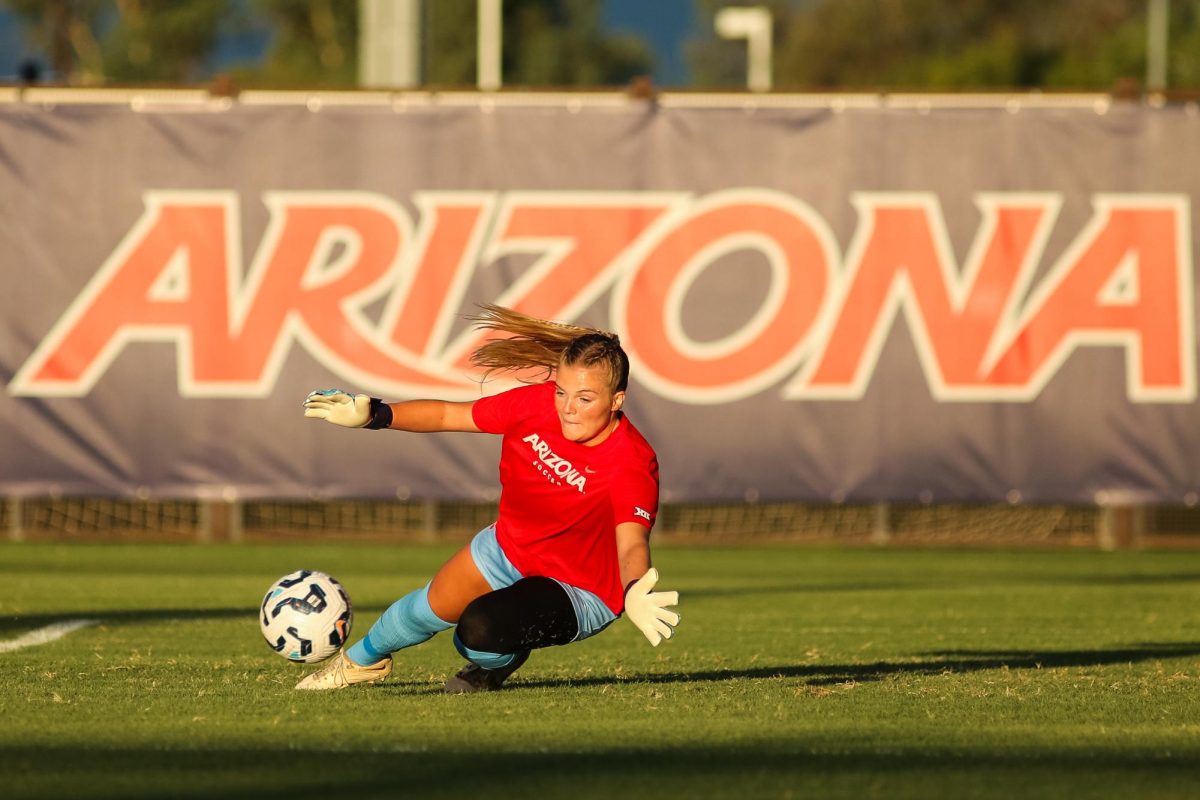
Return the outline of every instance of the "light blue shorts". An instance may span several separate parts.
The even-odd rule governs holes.
[[[476,565],[493,590],[507,587],[524,577],[510,561],[497,541],[495,525],[491,525],[478,533],[471,542],[471,554]],[[575,611],[579,634],[571,641],[579,641],[599,633],[617,618],[598,596],[593,593],[554,579],[566,592]]]

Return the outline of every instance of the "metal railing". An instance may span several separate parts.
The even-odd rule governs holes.
[[[485,112],[499,107],[563,107],[570,109],[629,107],[652,102],[664,107],[690,108],[785,109],[827,109],[837,112],[864,109],[900,109],[924,112],[981,108],[1001,109],[1014,113],[1027,109],[1083,109],[1105,114],[1117,100],[1111,93],[1022,91],[943,93],[885,92],[774,93],[661,91],[644,95],[626,90],[501,91],[446,90],[246,90],[229,93],[214,92],[204,88],[80,88],[49,86],[0,87],[0,104],[23,104],[34,106],[124,104],[136,111],[227,111],[239,106],[303,106],[314,112],[333,107],[373,107],[400,112],[427,107],[476,107]],[[1157,93],[1125,99],[1158,108],[1173,102],[1196,108],[1196,96]]]

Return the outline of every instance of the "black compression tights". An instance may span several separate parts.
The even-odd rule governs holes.
[[[473,650],[501,654],[507,654],[571,642],[578,633],[578,623],[573,606],[564,588],[553,579],[542,577],[524,578],[509,586],[483,595],[471,602],[461,614],[456,631],[458,640]]]

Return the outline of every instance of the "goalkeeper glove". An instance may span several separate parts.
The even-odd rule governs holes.
[[[322,419],[342,427],[378,429],[390,427],[392,416],[390,405],[376,398],[372,398],[364,394],[352,395],[342,389],[330,389],[312,391],[304,400],[305,417]]]
[[[662,640],[671,638],[680,619],[679,615],[667,609],[668,606],[675,606],[678,602],[678,591],[656,592],[652,591],[659,578],[656,568],[650,568],[641,578],[629,585],[625,597],[625,611],[631,621],[643,634],[652,646],[657,647]]]

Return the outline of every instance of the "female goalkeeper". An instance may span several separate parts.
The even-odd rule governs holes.
[[[499,469],[502,488],[497,522],[480,532],[440,568],[430,583],[393,603],[362,639],[295,686],[305,690],[336,689],[384,680],[392,670],[391,654],[455,626],[454,645],[470,663],[446,683],[448,693],[495,690],[524,663],[532,649],[569,643],[597,634],[624,612],[654,646],[671,635],[680,618],[668,608],[678,602],[677,592],[653,592],[659,575],[651,566],[649,536],[657,510],[659,477],[656,453],[622,412],[630,363],[615,334],[543,321],[496,306],[487,306],[476,320],[480,327],[512,335],[488,341],[473,354],[473,363],[490,370],[546,369],[552,379],[470,402],[419,400],[391,403],[338,390],[313,391],[304,401],[305,415],[346,427],[426,432],[445,431],[483,432],[503,435]]]

